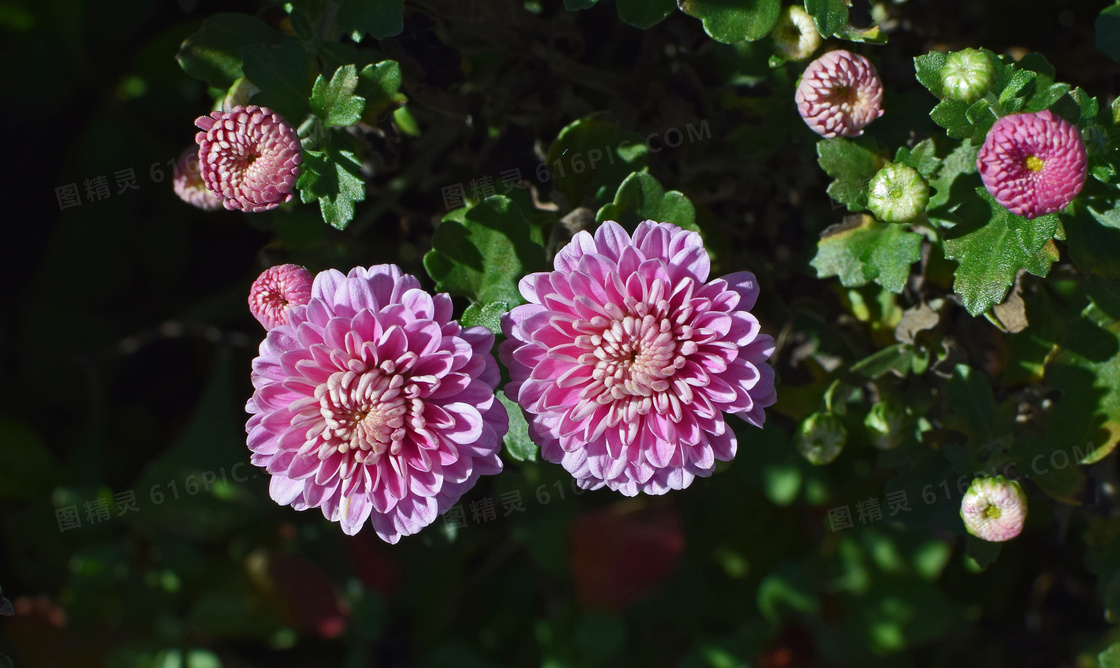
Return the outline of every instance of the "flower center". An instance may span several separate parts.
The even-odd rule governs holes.
[[[1001,509],[997,505],[991,504],[993,505],[989,505],[984,509],[983,514],[986,519],[995,520],[999,519],[1002,513]]]
[[[903,192],[901,188],[896,188],[890,192],[890,197],[894,199],[899,199],[903,197]]]
[[[343,371],[335,372],[314,393],[320,404],[320,412],[326,424],[322,436],[328,453],[336,450],[341,453],[352,452],[355,462],[373,464],[406,435],[405,418],[409,408],[401,391],[405,379],[399,375],[386,375],[379,368],[365,372]]]
[[[1036,155],[1029,155],[1024,162],[1027,169],[1034,172],[1038,172],[1042,170],[1044,165],[1044,161]]]

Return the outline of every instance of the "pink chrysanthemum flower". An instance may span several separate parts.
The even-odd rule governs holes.
[[[1012,114],[999,119],[989,131],[977,158],[977,166],[986,189],[1003,206],[1013,213],[1029,219],[1062,210],[1070,204],[1083,187],[1087,172],[1087,157],[1085,145],[1076,126],[1047,110],[1034,113]]]
[[[222,208],[222,198],[206,188],[201,176],[197,147],[187,147],[177,160],[172,182],[174,192],[184,201],[202,210],[210,211]]]
[[[196,134],[202,178],[208,189],[224,197],[223,204],[227,209],[254,212],[270,210],[292,199],[292,191],[297,179],[302,158],[301,145],[296,130],[279,115],[267,108],[251,105],[247,107],[236,106],[228,112],[216,111],[196,119],[195,124],[203,131]]]
[[[311,298],[313,277],[307,269],[294,264],[285,264],[271,267],[264,271],[254,282],[251,287],[248,302],[250,311],[267,331],[289,323],[289,312],[292,307],[306,305]]]
[[[997,542],[1007,541],[1019,535],[1024,525],[1027,514],[1027,497],[1020,484],[1000,476],[992,478],[975,478],[962,499],[960,514],[969,533],[986,541]]]
[[[810,63],[803,74],[795,95],[798,111],[807,125],[816,133],[826,138],[859,136],[863,134],[863,128],[884,113],[881,107],[883,92],[880,78],[873,65],[863,56],[843,50],[837,50],[826,53]]]
[[[462,328],[452,317],[453,304],[447,294],[430,295],[421,289],[418,280],[392,264],[354,269],[346,276],[332,269],[316,275],[309,304],[290,308],[289,323],[270,329],[253,364],[252,381],[256,391],[245,408],[253,415],[246,425],[252,464],[264,467],[271,474],[270,493],[275,502],[301,510],[317,507],[351,536],[370,518],[378,536],[392,544],[432,523],[483,475],[497,474],[502,468],[499,452],[509,417],[493,392],[501,376],[491,352],[494,335],[483,327]]]
[[[585,490],[605,486],[631,497],[640,492],[659,494],[687,487],[696,476],[710,476],[716,460],[730,461],[738,444],[721,411],[736,414],[757,427],[764,423],[764,408],[775,402],[774,373],[765,362],[774,350],[774,339],[761,333],[757,319],[750,313],[759,292],[753,274],[741,272],[708,282],[710,262],[699,235],[667,223],[641,222],[632,238],[616,222],[606,221],[594,235],[581,231],[555,258],[555,271],[531,274],[520,281],[520,291],[529,303],[514,308],[501,323],[507,338],[499,350],[512,378],[505,391],[531,417],[530,433],[547,461],[562,464]]]

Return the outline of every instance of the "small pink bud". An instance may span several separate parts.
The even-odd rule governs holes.
[[[271,267],[261,274],[252,285],[248,301],[250,310],[255,318],[268,330],[288,323],[290,307],[306,305],[310,300],[313,277],[307,269],[293,264],[286,264]]]
[[[992,478],[975,478],[962,499],[960,514],[969,533],[986,541],[1001,542],[1014,538],[1021,532],[1027,515],[1027,497],[1018,482],[1008,480],[1000,475]]]

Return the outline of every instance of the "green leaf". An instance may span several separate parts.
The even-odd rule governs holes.
[[[361,166],[353,153],[334,149],[328,146],[324,151],[304,150],[301,172],[296,184],[304,203],[319,202],[323,220],[337,229],[345,229],[354,216],[354,204],[365,199],[365,184],[360,174]]]
[[[936,150],[933,139],[929,138],[918,143],[911,149],[901,146],[896,153],[895,163],[905,164],[917,170],[927,181],[931,179],[942,161],[936,157]]]
[[[297,127],[310,111],[308,100],[311,90],[312,60],[296,37],[286,36],[278,45],[252,45],[243,50],[245,77],[262,90],[251,98],[254,103],[271,108]]]
[[[227,88],[243,75],[242,66],[242,54],[246,46],[261,44],[277,44],[283,36],[258,19],[242,13],[219,13],[208,18],[199,29],[182,43],[176,56],[178,63],[187,74],[203,81],[214,88]]]
[[[996,202],[984,188],[978,188],[977,193],[990,209],[990,213],[986,214],[967,204],[957,210],[965,221],[946,232],[944,241],[945,257],[959,261],[959,266],[955,273],[954,289],[963,299],[964,304],[969,313],[976,316],[1003,301],[1019,270],[1024,269],[1037,276],[1045,277],[1058,255],[1052,240],[1058,226],[1058,216],[1052,214],[1029,220],[1013,214]]]
[[[677,0],[617,0],[617,10],[619,19],[628,24],[643,30],[651,27],[662,21],[677,8]]]
[[[891,292],[900,293],[909,277],[910,265],[920,259],[922,236],[906,230],[905,226],[880,223],[869,215],[860,215],[852,220],[825,230],[818,245],[818,251],[811,264],[817,271],[819,278],[838,276],[845,287],[859,287],[873,280]]]
[[[745,40],[756,41],[767,35],[777,22],[781,8],[781,0],[678,0],[678,6],[685,13],[701,20],[706,33],[718,42],[731,44]]]
[[[1120,668],[1120,641],[1112,644],[1109,648],[1099,654],[1098,659],[1099,668]]]
[[[329,126],[346,126],[354,124],[360,119],[365,103],[364,97],[353,95],[358,82],[357,69],[352,63],[336,69],[329,82],[322,75],[318,76],[313,87],[310,103],[311,110]]]
[[[951,188],[959,176],[977,172],[976,161],[979,147],[967,142],[961,142],[940,163],[936,178],[930,179],[930,184],[934,191],[927,206],[927,211],[933,211],[949,203]]]
[[[408,98],[398,90],[403,82],[399,62],[392,60],[386,60],[364,67],[358,74],[358,81],[355,93],[365,99],[365,107],[361,118],[370,125],[376,124],[381,113],[391,108],[396,108],[407,102]]]
[[[501,390],[494,392],[506,409],[509,419],[509,428],[503,440],[506,453],[516,461],[536,461],[539,449],[529,436],[529,427],[521,408],[506,396]]]
[[[460,320],[460,324],[464,327],[483,326],[487,328],[496,335],[502,334],[500,320],[502,315],[508,312],[511,308],[507,302],[501,302],[495,302],[482,306],[478,304],[470,304],[465,310]]]
[[[934,51],[914,58],[916,76],[917,80],[935,96],[939,98],[943,97],[943,84],[941,70],[945,63],[947,56],[943,53]]]
[[[1113,207],[1100,213],[1091,206],[1080,206],[1076,208],[1075,215],[1064,224],[1070,256],[1075,266],[1084,273],[1092,273],[1111,280],[1120,280],[1120,207],[1112,202],[1102,202],[1101,206]]]
[[[830,37],[849,24],[849,4],[843,0],[805,0],[804,4],[806,12],[810,14],[813,18],[819,33],[825,37]]]
[[[404,29],[403,18],[404,0],[344,0],[338,9],[336,21],[347,33],[363,32],[378,40],[399,35]]]
[[[602,119],[592,115],[576,121],[563,128],[548,149],[546,159],[555,188],[567,198],[567,208],[574,208],[583,204],[584,198],[589,198],[601,204],[614,194],[624,179],[631,173],[644,167],[648,149],[642,136],[636,133],[621,130],[616,122]]]
[[[640,222],[647,220],[672,223],[682,228],[699,232],[699,228],[695,223],[695,210],[688,198],[678,191],[665,192],[659,182],[652,176],[644,172],[636,172],[628,176],[619,189],[613,202],[603,206],[596,215],[596,222],[601,223],[606,220],[616,221],[632,233]]]
[[[828,186],[827,193],[833,200],[846,205],[849,211],[866,211],[868,185],[871,179],[885,163],[875,152],[859,144],[844,138],[834,138],[818,141],[817,146],[818,162],[823,170],[835,180]]]
[[[519,207],[504,196],[491,196],[462,214],[462,222],[446,219],[437,228],[432,241],[433,248],[424,256],[424,265],[439,291],[467,297],[476,303],[485,304],[501,301],[514,305],[522,303],[517,281],[527,274],[547,268],[543,247],[532,241],[530,225]]]
[[[1095,22],[1095,39],[1096,47],[1116,62],[1120,62],[1120,5],[1113,5],[1104,9],[1098,16]]]

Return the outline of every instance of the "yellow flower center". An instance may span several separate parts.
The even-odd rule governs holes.
[[[1044,161],[1040,158],[1034,155],[1029,155],[1025,161],[1025,165],[1030,171],[1037,172],[1041,171],[1044,165]]]
[[[999,519],[1002,513],[1000,508],[995,505],[989,505],[984,511],[984,516],[989,519],[996,520],[994,519]]]

